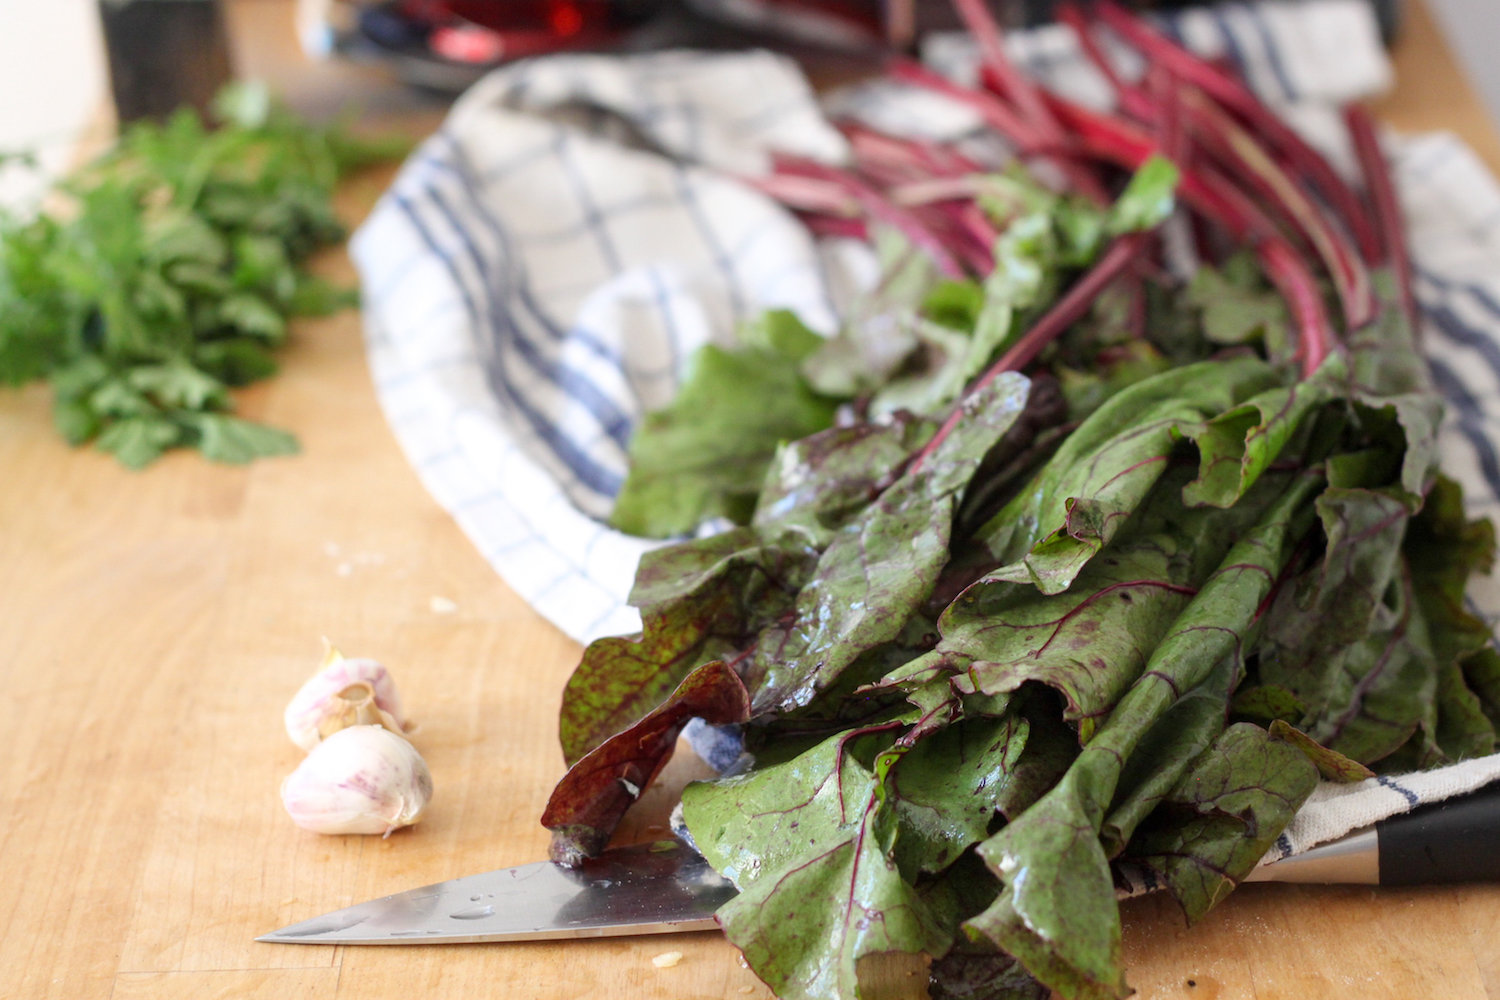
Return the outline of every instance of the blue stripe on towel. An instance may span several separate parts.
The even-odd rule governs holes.
[[[546,415],[540,412],[516,390],[504,360],[504,351],[495,353],[496,364],[483,366],[490,384],[514,405],[532,431],[580,483],[607,497],[618,492],[620,481],[619,475],[601,467],[558,429]],[[410,198],[398,191],[392,191],[391,197],[425,244],[442,263],[464,298],[466,308],[476,329],[481,326],[481,313],[469,287],[463,280],[455,260],[445,247],[440,244]]]
[[[1404,798],[1411,807],[1420,804],[1421,799],[1414,792],[1398,783],[1387,775],[1377,775],[1376,780],[1380,785],[1398,793]]]
[[[1281,55],[1280,48],[1271,30],[1264,12],[1258,4],[1237,3],[1235,9],[1243,11],[1261,40],[1266,64],[1269,68],[1281,91],[1280,100],[1296,100],[1300,95],[1289,74]]]
[[[500,349],[493,356],[498,358],[506,345],[513,345],[531,368],[562,391],[571,401],[582,407],[622,449],[628,440],[631,422],[616,404],[585,376],[564,363],[553,354],[540,348],[526,333],[524,324],[508,311],[507,304],[495,288],[494,261],[479,250],[454,208],[434,185],[426,191],[432,203],[459,235],[483,291],[490,323],[488,328],[497,336],[497,342],[489,345]],[[518,393],[523,391],[520,383],[511,381],[511,388]],[[618,483],[618,475],[607,473],[598,481],[605,482],[612,476]],[[499,377],[508,378],[508,374],[502,369]]]
[[[1429,358],[1428,365],[1436,385],[1442,395],[1455,411],[1455,427],[1474,451],[1481,471],[1492,495],[1500,496],[1500,456],[1497,452],[1483,413],[1478,403],[1458,376],[1442,362]]]

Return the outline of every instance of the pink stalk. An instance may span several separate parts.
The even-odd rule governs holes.
[[[870,217],[898,229],[914,244],[926,252],[941,272],[950,277],[959,278],[966,276],[965,269],[944,244],[943,240],[915,213],[892,202],[877,189],[848,171],[810,160],[796,157],[776,157],[777,168],[800,176],[832,181],[838,184],[855,199]]]
[[[960,206],[958,213],[959,220],[978,242],[987,248],[993,247],[1000,234],[999,229],[980,206],[972,201]]]
[[[981,56],[981,82],[992,81],[999,93],[1013,102],[1022,117],[1053,147],[1061,151],[1067,148],[1066,135],[1048,108],[1041,88],[1017,69],[1006,52],[1002,30],[991,14],[984,0],[953,0],[958,13],[980,46]],[[1056,158],[1058,165],[1079,193],[1100,204],[1107,200],[1103,186],[1085,167],[1064,153]]]
[[[905,167],[927,176],[955,177],[976,172],[980,169],[974,162],[953,149],[925,140],[893,136],[857,123],[845,122],[839,124],[840,131],[844,134],[859,162],[876,162]]]
[[[994,268],[994,260],[991,250],[994,241],[983,240],[977,232],[967,225],[961,208],[953,205],[932,205],[923,216],[930,228],[944,237],[945,243],[955,255],[963,261],[969,273],[981,277],[990,273]]]
[[[1151,103],[1138,87],[1125,81],[1120,75],[1098,44],[1089,21],[1075,3],[1067,2],[1059,6],[1056,13],[1059,21],[1072,28],[1084,55],[1106,79],[1115,94],[1121,110],[1135,118],[1150,121],[1154,116]]]
[[[1310,243],[1324,263],[1334,281],[1349,329],[1358,329],[1374,319],[1375,305],[1368,272],[1358,253],[1309,195],[1285,172],[1251,134],[1196,90],[1185,89],[1178,93],[1193,128],[1225,165],[1241,176],[1270,204],[1279,209],[1285,220]]]
[[[1177,98],[1178,82],[1168,69],[1157,64],[1148,74],[1148,83],[1161,111],[1156,117],[1162,150],[1167,157],[1181,168],[1188,167],[1192,148],[1183,119],[1181,103]]]
[[[942,201],[967,201],[979,194],[983,186],[981,179],[974,174],[964,176],[940,177],[902,182],[888,189],[888,196],[898,205],[911,206]]]
[[[1305,373],[1310,374],[1328,353],[1335,339],[1314,277],[1271,219],[1228,178],[1204,165],[1181,169],[1178,192],[1185,203],[1241,240],[1253,244],[1267,275],[1286,300],[1300,331],[1299,353]],[[1063,121],[1076,130],[1086,151],[1131,170],[1138,169],[1156,150],[1156,143],[1142,130],[1116,118],[1079,107],[1056,97],[1051,100]]]
[[[1121,79],[1093,39],[1088,22],[1077,9],[1067,5],[1060,15],[1076,31],[1083,51],[1116,88],[1122,110],[1159,125],[1164,153],[1182,168],[1188,165],[1182,118],[1227,168],[1242,176],[1317,252],[1333,279],[1348,327],[1356,329],[1372,320],[1375,308],[1368,272],[1355,249],[1321,209],[1254,136],[1199,90],[1175,85],[1176,64],[1167,60],[1152,62],[1148,75],[1155,101]]]
[[[1275,284],[1292,311],[1301,334],[1298,350],[1304,376],[1311,375],[1327,356],[1335,339],[1318,287],[1296,253],[1283,240],[1262,242],[1256,249],[1257,255],[1270,280]]]
[[[1040,133],[1037,129],[1017,115],[1008,105],[991,95],[963,86],[913,61],[900,59],[889,64],[888,71],[893,78],[929,89],[967,105],[981,116],[985,122],[1014,144],[1021,155],[1031,155],[1042,148],[1056,145],[1056,139]]]
[[[859,213],[859,203],[840,185],[827,180],[786,173],[775,173],[768,175],[739,177],[741,182],[760,191],[789,208],[800,211],[847,217]]]
[[[851,238],[866,241],[869,237],[868,227],[864,219],[839,217],[816,214],[812,214],[803,217],[802,221],[815,236],[827,238]]]
[[[1025,119],[1047,137],[1057,139],[1063,134],[1060,126],[1043,101],[1038,87],[1015,68],[1005,50],[1002,33],[983,0],[954,0],[954,6],[980,46],[982,64],[998,77],[1006,94],[1010,96]]]
[[[1413,270],[1399,200],[1389,169],[1389,165],[1380,146],[1374,123],[1369,114],[1362,106],[1350,104],[1343,112],[1365,180],[1365,185],[1374,205],[1376,222],[1383,247],[1385,260],[1395,276],[1402,310],[1416,336],[1420,335],[1420,311],[1413,289]]]
[[[1111,0],[1100,0],[1095,9],[1106,24],[1137,48],[1148,61],[1162,63],[1184,80],[1200,88],[1243,119],[1275,148],[1281,151],[1298,172],[1308,176],[1341,217],[1346,220],[1366,260],[1375,260],[1379,245],[1377,237],[1353,191],[1333,169],[1326,159],[1272,112],[1240,81],[1150,28],[1141,20]]]
[[[1104,289],[1129,268],[1147,244],[1148,233],[1131,233],[1116,239],[1085,274],[1020,338],[972,384],[950,413],[944,423],[915,456],[907,471],[914,474],[963,418],[965,401],[990,383],[1002,373],[1021,369],[1031,362],[1041,350],[1064,332],[1087,312]]]

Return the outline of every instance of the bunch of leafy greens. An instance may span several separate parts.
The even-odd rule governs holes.
[[[111,150],[65,180],[51,196],[47,213],[0,216],[0,383],[15,385],[46,378],[53,389],[55,426],[71,444],[93,441],[131,468],[143,467],[171,447],[194,447],[213,460],[238,463],[297,450],[291,434],[234,416],[231,391],[275,372],[274,350],[285,342],[290,317],[330,314],[357,301],[355,294],[310,275],[305,265],[313,251],[341,240],[345,233],[330,204],[335,183],[347,170],[400,155],[405,143],[359,140],[340,127],[314,127],[273,102],[262,86],[232,85],[217,100],[218,127],[209,128],[188,108],[161,124],[145,121],[128,126]]]
[[[1471,573],[1489,570],[1496,543],[1488,523],[1466,521],[1457,486],[1439,474],[1434,444],[1441,408],[1414,340],[1399,224],[1368,120],[1350,115],[1375,212],[1332,228],[1375,234],[1363,249],[1286,235],[1322,229],[1287,192],[1327,178],[1311,168],[1288,189],[1276,157],[1255,154],[1253,175],[1283,196],[1258,203],[1213,165],[1249,154],[1227,116],[1198,113],[1220,101],[1254,121],[1238,84],[1115,12],[1122,35],[1196,73],[1173,112],[1201,147],[1180,171],[1152,157],[1136,123],[1032,99],[1004,64],[988,67],[1003,85],[973,101],[1009,100],[1051,154],[1046,113],[1072,117],[1108,164],[1139,167],[1127,183],[1083,158],[1060,164],[1116,198],[1053,195],[1018,173],[969,181],[997,235],[981,274],[937,276],[942,262],[911,248],[946,232],[953,260],[977,260],[947,215],[882,212],[900,223],[908,253],[887,255],[887,278],[837,337],[820,342],[784,313],[765,317],[745,349],[702,356],[677,402],[642,428],[618,520],[666,534],[721,515],[736,526],[643,556],[632,597],[644,620],[641,634],[591,643],[566,689],[559,730],[569,768],[542,816],[563,864],[598,851],[694,717],[740,735],[746,754],[731,775],[685,789],[684,820],[699,848],[741,891],[717,916],[752,967],[782,998],[856,998],[860,957],[890,951],[930,954],[934,997],[1125,997],[1116,880],[1125,867],[1148,870],[1194,920],[1226,896],[1265,854],[1314,786],[1493,752],[1500,713],[1500,658],[1462,598]],[[1206,258],[1191,282],[1171,281],[1149,254],[1175,193],[1238,254]],[[1301,259],[1302,246],[1325,246],[1323,266]],[[873,198],[866,178],[845,189]],[[1163,128],[1163,148],[1186,141]]]

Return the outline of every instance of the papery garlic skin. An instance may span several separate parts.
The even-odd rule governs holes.
[[[281,783],[283,806],[296,825],[313,832],[329,834],[385,834],[419,821],[433,794],[433,782],[425,761],[406,739],[380,725],[358,725],[337,731],[313,747],[299,767]]]
[[[330,644],[319,670],[299,690],[285,709],[284,722],[288,736],[301,749],[309,751],[330,733],[354,724],[376,723],[403,734],[410,724],[403,714],[393,679],[383,665],[371,659],[345,657]],[[352,706],[353,698],[341,695],[360,684],[368,685],[372,705],[366,700],[359,706]]]

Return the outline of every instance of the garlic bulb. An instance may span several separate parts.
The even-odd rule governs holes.
[[[282,782],[281,795],[285,809],[297,825],[314,832],[332,834],[384,834],[419,821],[434,791],[431,776],[423,757],[403,737],[379,725],[357,725],[334,732],[315,746],[297,769]]]
[[[285,709],[284,720],[287,733],[294,743],[304,750],[309,750],[332,733],[353,725],[378,724],[398,734],[404,733],[409,724],[403,717],[394,682],[383,665],[371,659],[347,659],[330,644],[318,672],[303,685]]]

